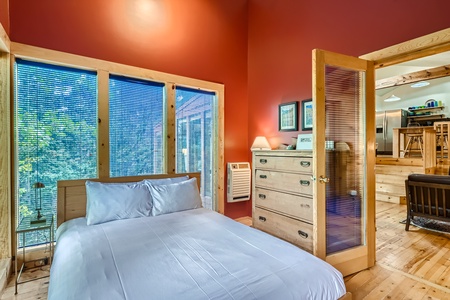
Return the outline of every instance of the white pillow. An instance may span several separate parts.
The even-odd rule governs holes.
[[[87,225],[91,225],[98,224],[114,220],[142,217],[151,215],[152,202],[150,192],[147,186],[142,183],[116,183],[112,184],[90,181],[86,181],[87,205],[86,211]]]
[[[177,183],[185,181],[189,179],[189,176],[185,175],[187,176],[175,177],[168,178],[152,179],[144,179],[143,182],[147,184],[158,185],[166,185],[174,183]]]
[[[198,189],[196,177],[182,182],[165,185],[148,185],[153,199],[152,215],[155,216],[175,212],[203,207]]]

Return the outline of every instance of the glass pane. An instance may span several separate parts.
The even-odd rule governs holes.
[[[212,108],[216,94],[187,88],[177,87],[176,92],[176,159],[176,173],[193,172],[201,172],[201,185],[202,189],[201,192],[204,208],[215,209],[214,199],[212,199],[213,181],[212,177],[213,157],[213,137]]]
[[[162,132],[164,96],[164,85],[157,83],[148,81],[132,79],[120,76],[110,76],[109,122],[110,150],[110,177],[130,176],[150,174],[159,174],[163,173],[163,151]]]
[[[327,168],[326,175],[330,180],[326,187],[327,225],[327,255],[364,244],[364,221],[362,212],[364,208],[364,164],[365,142],[364,97],[364,73],[346,69],[326,66],[326,105],[326,164]]]
[[[16,160],[17,171],[16,175],[17,187],[18,223],[24,217],[31,215],[35,217],[37,207],[42,200],[41,214],[56,214],[57,181],[84,178],[97,178],[97,78],[96,73],[64,67],[60,67],[17,59],[15,67],[15,100]],[[26,246],[43,243],[47,238],[42,232],[26,233]],[[39,182],[45,186],[38,189],[32,187]],[[19,240],[21,248],[23,242]]]

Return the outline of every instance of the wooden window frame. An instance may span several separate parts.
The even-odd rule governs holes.
[[[109,75],[117,75],[158,82],[165,84],[165,95],[166,105],[163,119],[165,126],[163,133],[166,138],[163,142],[163,147],[165,151],[163,155],[165,173],[174,175],[176,163],[175,140],[176,135],[175,120],[175,87],[179,86],[216,93],[216,101],[213,105],[217,108],[216,128],[213,128],[217,134],[215,146],[216,155],[215,168],[213,177],[216,194],[216,208],[219,213],[224,213],[224,85],[220,84],[151,70],[92,58],[42,48],[18,43],[10,42],[10,71],[13,75],[15,58],[20,58],[49,64],[65,66],[88,70],[97,71],[98,85],[98,117],[102,120],[109,120]],[[103,121],[98,124],[98,178],[109,178],[109,122]],[[11,224],[15,224],[16,212],[16,196],[11,192]],[[11,191],[15,190],[14,176],[15,164],[11,158],[11,171],[7,172],[11,175]],[[10,158],[15,157],[14,142],[12,138]],[[9,130],[13,133],[13,120],[11,116]],[[15,245],[15,233],[13,228],[12,233],[12,245]],[[10,104],[13,108],[14,95],[9,96],[11,100]],[[10,81],[13,82],[13,76]]]

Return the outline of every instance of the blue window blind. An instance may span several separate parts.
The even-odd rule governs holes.
[[[138,80],[120,76],[110,76],[109,91],[109,122],[110,156],[110,177],[131,176],[149,174],[157,174],[163,172],[163,139],[164,93],[164,84],[142,80]]]
[[[215,120],[212,109],[215,98],[215,93],[182,87],[176,87],[176,170],[178,173],[191,172],[201,172],[201,185],[202,189],[201,193],[204,207],[213,209],[212,196],[213,185],[212,178],[213,174],[212,170],[213,166],[213,133]]]
[[[56,213],[57,180],[62,180],[97,177],[97,78],[96,73],[87,71],[16,59],[15,70],[15,100],[16,160],[17,171],[16,175],[19,212],[18,220],[35,212],[35,191],[32,186],[38,181],[46,186],[40,190],[42,197],[42,213]],[[43,242],[39,236],[30,234],[26,238],[26,246]]]

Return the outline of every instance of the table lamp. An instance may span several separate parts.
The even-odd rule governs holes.
[[[266,138],[267,137],[261,136],[257,136],[254,141],[251,147],[251,150],[271,150],[270,144]]]
[[[41,215],[42,203],[42,188],[46,188],[44,184],[40,182],[36,182],[32,185],[35,190],[35,209],[37,213],[36,217],[31,219],[30,223],[33,224],[38,224],[45,223],[46,219]]]

